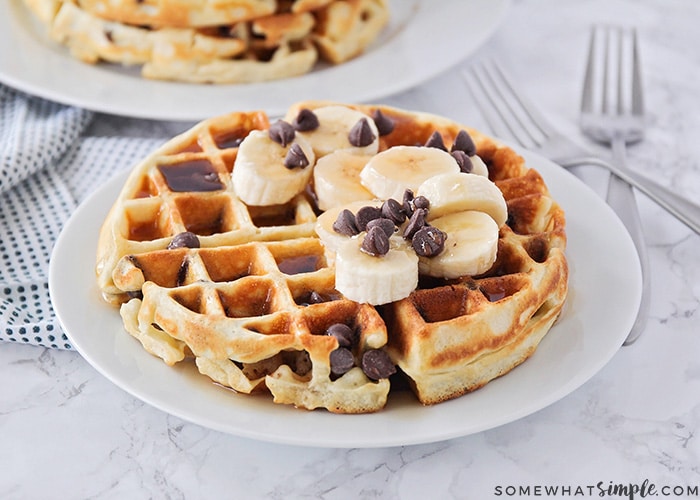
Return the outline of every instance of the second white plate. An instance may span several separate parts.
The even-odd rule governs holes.
[[[343,102],[365,102],[396,93],[422,83],[462,60],[485,41],[497,27],[507,10],[510,0],[390,0],[391,19],[388,27],[362,56],[340,65],[320,68],[300,77],[255,84],[225,85],[200,85],[148,80],[140,77],[137,69],[108,64],[93,66],[82,63],[70,56],[67,49],[49,40],[41,26],[37,24],[20,0],[3,0],[0,4],[0,47],[7,48],[0,51],[0,82],[40,97],[101,112],[151,119],[195,121],[222,114],[228,110],[250,110],[254,104],[272,115],[282,115],[293,102],[310,99],[328,99]]]
[[[128,172],[122,172],[103,186],[78,209],[66,224],[55,246],[50,265],[49,286],[55,310],[72,344],[90,364],[115,384],[134,396],[168,413],[209,428],[249,438],[288,444],[334,447],[382,447],[432,442],[483,431],[524,417],[564,397],[595,375],[616,354],[634,321],[641,297],[641,274],[636,250],[626,230],[612,211],[594,192],[566,171],[539,156],[521,151],[530,165],[541,172],[554,196],[566,212],[568,241],[567,254],[570,266],[570,293],[560,318],[531,358],[510,373],[463,397],[430,407],[423,407],[407,392],[393,396],[384,411],[363,415],[337,415],[322,411],[311,412],[274,404],[268,395],[255,396],[239,395],[214,384],[198,373],[191,362],[169,367],[148,353],[123,328],[118,311],[101,300],[93,269],[98,231],[107,213],[122,187]]]

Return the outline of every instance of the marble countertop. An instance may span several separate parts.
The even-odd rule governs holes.
[[[648,327],[637,343],[620,349],[610,362],[584,385],[556,403],[518,421],[469,436],[431,444],[375,449],[308,448],[261,442],[217,432],[161,412],[122,391],[93,369],[78,353],[14,344],[0,344],[0,499],[79,498],[523,498],[537,497],[700,498],[700,238],[641,194],[637,196],[644,223],[653,284]],[[583,143],[576,122],[589,25],[596,22],[636,25],[640,36],[649,125],[644,141],[628,149],[630,167],[691,198],[700,200],[700,50],[700,4],[691,0],[591,1],[516,0],[496,34],[467,61],[425,84],[382,101],[401,107],[431,111],[488,130],[460,79],[459,70],[482,56],[495,56],[562,130]],[[191,125],[98,115],[89,131],[90,135],[142,135],[167,138]],[[604,176],[593,173],[587,179],[600,194],[604,193]],[[626,290],[623,282],[617,288],[599,290],[613,301]],[[590,258],[605,259],[605,248]]]

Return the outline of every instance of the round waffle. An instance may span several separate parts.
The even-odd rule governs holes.
[[[388,21],[388,8],[385,0],[299,0],[293,3],[268,1],[192,2],[181,0],[164,0],[160,2],[120,2],[57,0],[24,0],[28,6],[45,26],[51,39],[66,46],[74,57],[91,64],[105,62],[141,66],[141,75],[150,79],[173,80],[197,83],[246,83],[274,80],[305,74],[313,68],[319,58],[335,63],[341,63],[361,53],[377,36]],[[219,14],[238,13],[236,21],[213,21],[206,16],[192,21],[187,11],[199,9]],[[180,21],[167,24],[154,23],[149,14],[161,10],[178,14],[172,18]],[[143,15],[140,21],[122,22],[120,16],[107,14],[122,10],[131,12],[128,17]]]
[[[263,112],[235,113],[207,120],[165,144],[134,168],[101,229],[97,259],[97,282],[106,300],[120,305],[125,328],[150,352],[171,364],[193,358],[200,372],[240,393],[270,391],[276,402],[343,413],[375,412],[385,405],[394,377],[405,376],[422,404],[432,404],[463,395],[506,373],[530,356],[559,314],[568,290],[564,213],[550,196],[542,177],[509,148],[472,129],[441,117],[382,106],[342,105],[375,120],[379,111],[394,126],[390,132],[377,124],[376,145],[365,145],[355,153],[371,157],[396,147],[430,143],[437,131],[448,149],[466,129],[507,204],[507,221],[498,229],[498,250],[494,264],[479,275],[446,279],[421,276],[416,289],[406,297],[380,306],[350,300],[336,289],[336,267],[332,252],[317,236],[318,211],[313,182],[286,202],[259,207],[242,201],[246,196],[233,182],[242,141],[260,130],[271,132],[273,127]],[[320,138],[328,144],[327,129],[290,135],[321,154]],[[304,102],[291,107],[286,119],[298,123],[301,109],[320,113],[332,103]],[[338,372],[338,348],[346,347],[347,367]],[[183,234],[195,234],[196,244],[175,244]],[[351,333],[350,339],[330,333],[338,328]],[[346,128],[337,146],[344,147]]]

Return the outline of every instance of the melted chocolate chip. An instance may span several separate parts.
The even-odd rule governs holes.
[[[404,234],[403,235],[406,240],[411,240],[416,233],[423,227],[426,225],[425,218],[427,214],[427,210],[418,208],[413,213],[409,221],[404,230]]]
[[[406,215],[401,204],[394,199],[390,198],[383,203],[381,209],[382,217],[386,218],[390,220],[397,225],[402,223],[406,220]]]
[[[334,231],[345,236],[352,236],[357,234],[361,231],[357,227],[355,215],[348,209],[344,209],[339,214],[332,226]]]
[[[464,151],[460,150],[455,150],[450,153],[456,161],[459,167],[461,172],[466,173],[471,173],[473,169],[473,163],[469,157]]]
[[[320,125],[318,118],[314,112],[309,109],[303,108],[299,112],[292,122],[293,128],[298,131],[303,132],[311,131],[317,129]]]
[[[393,221],[387,218],[382,217],[372,220],[367,223],[366,228],[369,231],[373,227],[379,227],[389,238],[393,235],[396,229],[396,226]]]
[[[431,147],[439,149],[444,151],[448,151],[444,143],[442,136],[438,131],[434,131],[433,133],[425,144],[426,147]]]
[[[372,114],[372,118],[378,130],[380,136],[384,136],[389,134],[395,129],[395,124],[393,120],[389,118],[380,111],[382,110],[376,109]]]
[[[348,349],[344,347],[339,347],[330,353],[329,359],[331,371],[332,374],[338,376],[342,375],[354,367],[355,362],[352,352]]]
[[[294,140],[295,135],[295,131],[293,127],[288,123],[282,120],[278,120],[270,126],[268,133],[271,140],[280,144],[285,147]]]
[[[455,138],[450,151],[461,151],[465,152],[469,156],[473,156],[476,152],[476,147],[474,142],[470,135],[464,130],[460,130],[460,131]]]
[[[366,118],[361,118],[350,130],[348,138],[351,145],[358,147],[364,147],[373,143],[376,138]]]
[[[286,155],[284,162],[284,166],[290,169],[299,168],[303,168],[309,165],[309,161],[300,145],[296,143],[291,146]]]
[[[390,247],[389,238],[381,227],[375,226],[368,230],[364,238],[361,246],[361,250],[373,256],[382,256],[388,254]]]
[[[335,337],[340,347],[350,348],[357,342],[358,338],[357,332],[344,323],[335,323],[337,324],[330,325],[326,331],[327,335]]]
[[[361,367],[366,376],[372,380],[378,380],[387,378],[396,373],[396,367],[384,350],[374,349],[365,352],[362,357],[361,363]]]
[[[367,225],[370,221],[381,217],[382,216],[380,207],[366,206],[359,209],[355,215],[356,223],[357,227],[360,232],[367,230]]]
[[[186,248],[200,248],[200,242],[198,238],[194,233],[190,232],[183,232],[174,236],[173,238],[167,247],[167,249]]]
[[[436,256],[443,251],[447,237],[446,233],[435,227],[431,226],[425,226],[416,232],[412,238],[412,245],[415,251],[419,256],[430,257]]]

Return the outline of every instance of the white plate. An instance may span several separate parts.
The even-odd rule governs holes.
[[[431,407],[422,407],[408,392],[392,399],[384,411],[365,415],[337,415],[321,410],[311,412],[274,404],[269,396],[239,395],[215,385],[198,373],[191,362],[170,367],[146,352],[139,343],[124,331],[118,311],[101,301],[93,269],[98,229],[124,183],[127,171],[117,175],[80,206],[65,226],[56,243],[50,265],[50,290],[56,312],[72,344],[91,365],[125,391],[161,410],[206,427],[245,437],[289,444],[336,447],[379,447],[432,442],[478,432],[519,419],[551,404],[573,391],[599,371],[618,350],[632,325],[640,302],[641,276],[638,256],[627,232],[613,212],[595,193],[566,171],[531,153],[523,152],[528,162],[542,173],[553,195],[566,211],[568,242],[567,254],[570,265],[570,293],[562,315],[531,358],[507,375],[466,396]]]
[[[294,78],[257,84],[223,85],[201,85],[147,80],[140,77],[137,69],[107,64],[92,66],[73,59],[65,48],[51,42],[20,0],[1,0],[0,6],[0,81],[25,92],[59,102],[114,114],[143,118],[193,121],[235,110],[263,109],[272,115],[282,115],[293,102],[309,99],[328,99],[346,102],[365,102],[396,93],[422,83],[462,60],[485,41],[495,30],[507,10],[510,0],[392,0],[390,24],[377,41],[360,57],[340,65],[320,67],[309,74]]]

